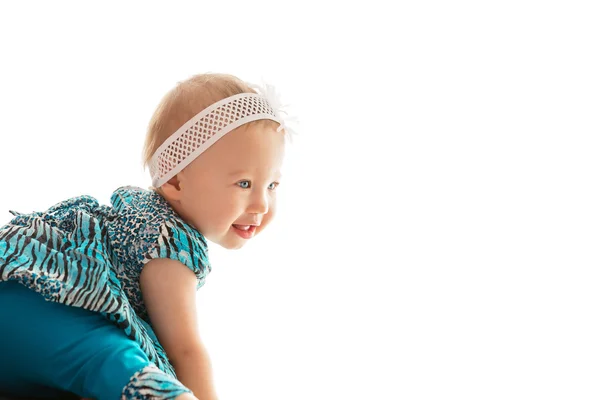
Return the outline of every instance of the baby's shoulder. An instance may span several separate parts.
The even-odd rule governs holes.
[[[157,196],[161,196],[151,191],[133,186],[122,186],[114,191],[110,199],[112,207],[120,217],[118,223],[121,229],[138,232],[139,228],[149,226],[156,226],[160,225],[164,222],[166,213],[159,210],[165,207]]]
[[[175,235],[183,233],[190,236],[196,236],[200,234],[180,218],[167,201],[158,193],[152,190],[148,190],[133,186],[123,186],[114,191],[111,197],[112,208],[119,214],[122,227],[140,234],[145,234],[151,236],[168,233],[173,234],[173,229],[179,232]]]
[[[159,194],[152,191],[133,186],[122,186],[114,191],[111,197],[111,203],[113,208],[122,213],[141,214],[151,214],[156,215],[157,213],[163,216],[167,216],[169,206]]]
[[[120,235],[130,238],[133,245],[131,250],[136,249],[138,258],[144,264],[155,258],[169,258],[179,260],[203,277],[211,267],[208,261],[208,248],[206,240],[202,234],[183,220],[160,194],[153,191],[131,186],[125,186],[116,190],[113,194],[111,200],[113,206],[120,216],[118,228]]]
[[[131,207],[134,206],[141,201],[148,191],[138,187],[132,186],[122,186],[117,189],[112,193],[110,201],[115,208]]]

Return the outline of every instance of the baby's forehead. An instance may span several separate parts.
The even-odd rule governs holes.
[[[281,158],[258,152],[242,152],[229,153],[223,157],[216,160],[220,171],[228,177],[250,175],[257,176],[261,175],[272,177],[281,175],[282,163]]]
[[[270,169],[267,165],[263,165],[262,168],[251,168],[253,167],[245,168],[236,168],[233,166],[223,171],[228,177],[232,177],[249,175],[258,174],[267,174],[270,176],[275,176],[279,177],[282,176],[281,168],[274,167]]]
[[[255,124],[248,126],[243,126],[222,136],[203,152],[198,158],[199,167],[205,171],[210,170],[218,171],[220,176],[227,175],[227,176],[248,174],[278,175],[285,152],[285,141],[283,133],[277,132],[275,128],[266,124]]]

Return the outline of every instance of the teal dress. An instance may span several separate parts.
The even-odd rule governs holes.
[[[61,369],[78,362],[55,350],[62,346],[71,358],[82,358],[91,375],[98,365],[105,365],[110,374],[129,374],[126,381],[123,375],[106,381],[122,382],[106,389],[113,396],[118,388],[123,399],[172,398],[189,391],[179,382],[164,350],[153,333],[139,286],[140,274],[145,264],[154,258],[167,258],[179,261],[195,273],[200,288],[210,271],[207,243],[203,235],[182,220],[159,193],[133,187],[121,187],[111,196],[111,206],[100,205],[96,199],[88,196],[78,197],[61,202],[45,212],[18,214],[6,225],[0,228],[0,321],[11,329],[3,329],[0,344],[0,392],[28,395],[33,393],[15,393],[15,382],[35,376],[56,375],[36,382],[27,381],[27,386],[70,391],[86,397],[115,399],[102,393],[102,388],[91,394],[76,393],[89,385],[78,382],[68,385],[56,381]],[[30,360],[23,366],[29,377],[17,377],[16,367],[23,359]],[[32,346],[36,326],[45,332],[44,339]],[[89,366],[89,359],[99,359],[100,364]],[[94,378],[85,375],[82,380],[89,382]],[[52,329],[56,331],[53,336],[47,335]],[[48,363],[43,357],[55,359]],[[103,356],[106,347],[112,349]]]

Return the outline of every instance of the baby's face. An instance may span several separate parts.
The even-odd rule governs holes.
[[[245,125],[227,134],[208,149],[188,166],[180,175],[181,189],[181,199],[178,206],[180,214],[209,240],[229,249],[241,248],[250,239],[265,229],[275,215],[277,186],[281,178],[281,169],[284,156],[285,140],[283,132],[276,132],[276,124],[266,123]]]

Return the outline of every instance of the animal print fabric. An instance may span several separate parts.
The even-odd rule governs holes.
[[[128,186],[117,189],[111,197],[111,206],[100,205],[94,197],[82,196],[61,202],[46,211],[26,214],[12,213],[16,216],[0,230],[0,281],[16,281],[41,294],[48,300],[101,313],[138,343],[149,359],[160,370],[172,377],[176,375],[161,345],[145,327],[149,322],[139,286],[139,278],[144,265],[154,258],[167,258],[179,260],[196,274],[199,289],[203,284],[211,268],[208,258],[208,248],[205,237],[181,219],[162,196],[152,191]]]

